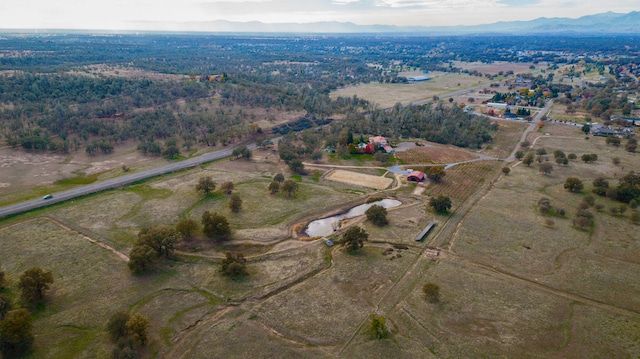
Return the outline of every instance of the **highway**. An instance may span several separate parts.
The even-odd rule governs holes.
[[[46,200],[42,198],[27,201],[0,208],[0,218],[16,214],[72,199],[78,197],[108,189],[121,187],[136,182],[160,175],[177,171],[193,167],[209,162],[225,158],[231,156],[234,148],[227,149],[208,153],[182,161],[173,163],[160,167],[151,169],[88,185],[57,193],[52,193],[53,197]],[[249,144],[246,148],[253,150],[257,144]],[[272,143],[277,143],[280,137],[271,140]]]

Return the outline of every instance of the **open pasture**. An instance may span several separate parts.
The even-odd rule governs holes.
[[[431,163],[436,164],[444,164],[469,160],[477,158],[477,156],[463,149],[454,146],[450,146],[426,145],[428,146],[415,147],[394,153],[396,157],[406,164],[427,164]]]
[[[486,82],[484,78],[460,74],[453,74],[441,72],[431,72],[425,76],[430,77],[430,80],[408,84],[390,84],[372,83],[342,88],[332,92],[330,97],[335,98],[339,96],[348,97],[356,96],[370,101],[376,104],[381,108],[393,107],[397,102],[406,105],[410,103],[427,99],[460,90]],[[418,72],[413,72],[409,73],[401,73],[400,76],[410,76],[423,75]]]
[[[515,74],[531,72],[530,65],[531,67],[532,63],[518,63],[499,61],[494,62],[489,64],[480,62],[469,62],[453,61],[454,67],[460,68],[464,70],[475,71],[482,73],[482,74],[497,75],[501,72],[505,73],[512,70]]]

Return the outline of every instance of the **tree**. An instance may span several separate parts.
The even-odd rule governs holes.
[[[426,283],[423,287],[423,293],[425,298],[429,303],[433,303],[434,304],[439,302],[440,300],[440,287],[436,284],[429,282],[430,283]]]
[[[242,156],[246,158],[250,158],[251,157],[251,153],[248,149],[246,145],[242,145],[237,147],[232,151],[232,155],[236,157],[236,159]],[[245,155],[249,154],[248,155],[248,156]]]
[[[138,235],[138,245],[146,245],[154,249],[159,257],[162,256],[169,257],[174,250],[179,240],[179,235],[177,231],[167,225],[162,225],[141,230]]]
[[[242,205],[242,201],[239,195],[235,194],[233,195],[232,195],[230,199],[229,206],[230,210],[234,213],[238,213],[240,210]]]
[[[315,151],[311,154],[311,158],[314,162],[318,162],[321,158],[322,160],[323,155],[321,151]]]
[[[305,174],[305,170],[304,165],[299,159],[295,159],[288,163],[290,169],[293,173],[300,174]]]
[[[297,182],[294,181],[290,179],[285,181],[284,182],[280,187],[281,190],[286,193],[289,198],[290,196],[298,191],[298,186]]]
[[[525,165],[530,166],[534,161],[535,157],[533,153],[529,152],[525,155],[525,156],[522,161]]]
[[[229,181],[225,181],[227,182],[223,182],[220,187],[221,191],[225,194],[231,194],[233,191],[234,190],[234,186],[233,182]]]
[[[575,160],[577,159],[577,155],[573,153],[570,154],[566,157],[570,160]]]
[[[633,211],[632,211],[629,218],[632,223],[635,224],[639,224],[640,222],[640,212],[636,210],[635,210]]]
[[[429,206],[433,208],[436,212],[441,213],[446,213],[451,209],[452,205],[452,203],[449,197],[443,195],[439,195],[431,198],[429,202]]]
[[[12,304],[11,297],[10,299],[7,295],[0,294],[0,320],[4,319],[6,313],[12,309]]]
[[[616,157],[612,158],[612,163],[617,166],[618,165],[619,165],[621,161],[619,157]]]
[[[210,213],[209,211],[205,211],[202,216],[202,220],[203,232],[208,238],[213,239],[225,239],[230,236],[231,230],[227,219],[223,216],[216,213]]]
[[[269,187],[268,188],[271,194],[275,194],[275,193],[279,192],[280,188],[279,182],[277,181],[272,181],[269,185]]]
[[[570,191],[576,193],[581,191],[584,187],[583,183],[579,178],[573,177],[569,177],[565,179],[564,188]]]
[[[176,225],[175,230],[181,235],[183,240],[188,240],[192,239],[199,229],[197,221],[190,218],[188,218],[179,221]]]
[[[243,277],[249,274],[246,268],[246,260],[243,255],[244,254],[239,253],[235,255],[230,252],[225,252],[225,259],[222,260],[221,265],[221,271],[223,274],[232,278],[238,278]]]
[[[552,164],[548,162],[544,162],[539,165],[539,171],[544,174],[547,175],[549,175],[553,170],[553,166]]]
[[[53,276],[51,271],[47,272],[38,267],[34,267],[25,271],[20,277],[19,285],[18,286],[21,291],[21,298],[25,303],[34,304],[43,301],[45,296],[45,292],[50,289],[50,285],[54,282]]]
[[[610,144],[616,147],[619,147],[621,143],[621,139],[617,137],[607,137],[606,142],[606,144]]]
[[[385,207],[377,205],[374,205],[365,211],[368,220],[369,220],[376,225],[382,227],[388,224],[387,215],[387,211]]]
[[[204,177],[200,177],[200,178],[197,185],[196,183],[196,190],[205,194],[206,195],[208,195],[214,191],[216,187],[216,183],[212,180],[211,176],[206,176]]]
[[[342,236],[342,240],[343,246],[347,247],[348,251],[355,251],[363,247],[364,241],[368,241],[368,234],[365,230],[358,226],[352,226],[345,231]]]
[[[595,162],[597,159],[598,158],[596,154],[583,154],[581,157],[582,160],[586,163],[588,163]]]
[[[427,171],[426,172],[426,176],[435,183],[439,183],[446,174],[446,173],[443,166],[432,166],[434,167],[429,167]]]
[[[370,316],[370,320],[369,325],[367,329],[367,333],[372,337],[376,339],[383,339],[389,336],[390,332],[388,326],[387,326],[385,317],[381,315],[377,315],[371,312]]]
[[[126,312],[120,311],[113,314],[110,318],[107,324],[107,330],[112,341],[116,342],[122,338],[126,337],[128,334],[126,324],[130,319],[130,315]]]
[[[273,179],[276,182],[281,183],[285,181],[285,178],[283,174],[281,173],[279,173],[275,175]]]
[[[584,124],[581,129],[585,134],[589,134],[591,129],[591,125],[589,124]]]
[[[0,323],[0,349],[5,358],[11,358],[24,353],[30,349],[34,341],[33,330],[33,320],[30,312],[26,309],[17,309],[7,312],[5,317]]]
[[[155,250],[147,245],[134,245],[129,256],[129,260],[128,265],[129,269],[134,273],[141,273],[148,270],[152,268],[157,257]]]
[[[130,317],[130,318],[126,323],[126,328],[128,333],[133,336],[134,340],[141,345],[143,345],[147,342],[148,336],[147,331],[150,325],[150,322],[148,318],[142,314],[136,313]]]
[[[503,167],[502,169],[502,173],[506,175],[508,175],[510,172],[511,171],[509,167]]]
[[[538,205],[539,211],[543,214],[549,214],[553,208],[551,204],[551,202],[549,198],[543,197],[538,201]]]
[[[1,270],[0,271],[0,290],[5,288],[6,284],[6,279],[5,272]]]
[[[515,158],[518,160],[522,160],[524,158],[525,154],[525,152],[521,150],[518,150],[515,154]]]

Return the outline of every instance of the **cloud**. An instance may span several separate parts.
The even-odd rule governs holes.
[[[489,6],[496,6],[496,0],[375,0],[375,6],[379,7],[404,8],[440,9],[467,8],[473,8]]]
[[[540,3],[540,0],[499,0],[498,3],[510,6],[523,6],[536,5]]]
[[[345,5],[360,2],[360,0],[333,0],[332,3],[338,5]]]

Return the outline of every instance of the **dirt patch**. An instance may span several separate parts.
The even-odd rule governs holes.
[[[356,172],[341,170],[334,170],[325,177],[326,179],[338,182],[382,190],[388,188],[392,184],[393,180],[389,178],[364,174]]]

